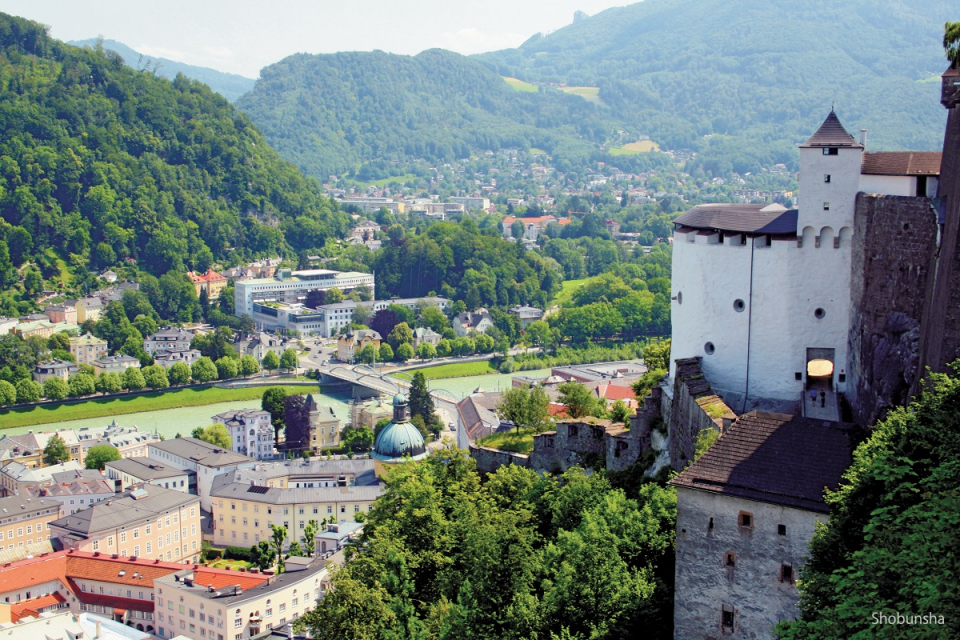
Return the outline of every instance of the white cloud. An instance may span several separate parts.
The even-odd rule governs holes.
[[[207,47],[203,47],[206,54],[215,58],[233,58],[235,54],[232,50],[227,47]]]
[[[491,51],[518,46],[527,38],[520,34],[514,33],[486,34],[475,28],[466,28],[451,32],[442,32],[434,46],[446,49],[466,55]]]

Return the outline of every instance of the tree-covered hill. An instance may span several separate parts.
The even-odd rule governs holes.
[[[205,67],[187,64],[161,57],[147,56],[122,43],[112,40],[103,40],[92,38],[78,41],[71,41],[67,44],[79,46],[97,47],[98,43],[105,49],[115,52],[121,56],[126,64],[140,70],[148,70],[162,77],[173,80],[180,73],[189,78],[202,82],[221,95],[233,102],[253,87],[256,81],[250,78]]]
[[[545,36],[535,35],[520,47],[476,56],[498,74],[534,81],[599,87],[599,97],[628,125],[669,148],[710,148],[726,154],[764,154],[771,159],[793,154],[795,144],[809,136],[834,103],[844,123],[853,129],[868,128],[871,148],[939,149],[942,142],[944,114],[939,104],[939,75],[945,68],[941,46],[944,21],[957,18],[957,3],[947,0],[918,3],[901,0],[850,0],[839,4],[814,0],[768,0],[761,2],[731,2],[727,0],[649,0],[603,12]]]
[[[468,157],[473,151],[506,147],[539,147],[558,155],[587,154],[610,133],[598,107],[580,98],[557,92],[518,92],[481,63],[446,50],[429,50],[412,57],[377,52],[318,55],[296,54],[263,69],[255,88],[236,102],[266,134],[268,140],[285,158],[299,165],[306,173],[320,178],[350,170],[368,161],[399,161],[420,157],[438,161]]]
[[[172,81],[126,67],[113,52],[73,47],[48,37],[42,24],[0,14],[0,286],[6,289],[17,279],[14,270],[28,261],[46,264],[55,256],[83,278],[87,268],[107,268],[133,258],[141,269],[157,274],[189,268],[204,270],[215,260],[233,261],[260,255],[288,254],[323,245],[327,237],[344,234],[349,217],[319,194],[319,185],[282,160],[248,118],[206,86],[180,75]]]

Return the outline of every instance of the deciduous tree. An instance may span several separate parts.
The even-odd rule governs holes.
[[[121,460],[121,455],[118,449],[110,445],[105,444],[103,445],[96,445],[90,448],[87,452],[85,460],[85,467],[88,469],[95,469],[104,470],[106,462]]]

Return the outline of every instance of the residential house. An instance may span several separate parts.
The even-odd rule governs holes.
[[[489,328],[495,325],[488,311],[484,308],[480,308],[474,311],[468,311],[457,315],[452,322],[454,330],[459,337],[468,336],[471,332],[484,333]]]
[[[621,227],[621,223],[611,219],[607,219],[605,222],[605,228],[611,235],[615,235],[619,233]]]
[[[436,347],[442,337],[440,334],[428,327],[418,327],[412,330],[414,339],[413,345],[415,349],[419,347],[419,344],[428,343]]]
[[[457,445],[463,449],[468,449],[471,442],[492,434],[499,429],[501,422],[495,411],[501,398],[501,393],[488,393],[478,390],[457,403]]]
[[[104,306],[100,296],[90,296],[82,298],[77,301],[75,306],[77,310],[77,322],[80,324],[88,320],[95,321],[99,320],[101,314]]]
[[[527,306],[522,306],[518,305],[509,309],[510,313],[515,315],[520,320],[521,328],[525,328],[531,323],[542,319],[544,314],[543,310],[538,308]]]
[[[124,354],[118,354],[113,356],[106,356],[99,358],[91,363],[93,366],[96,375],[109,372],[116,373],[121,376],[129,367],[140,368],[140,359]]]
[[[99,278],[109,283],[114,283],[118,280],[118,276],[113,270],[108,270],[100,274]]]
[[[65,381],[71,376],[79,372],[79,367],[72,362],[55,359],[50,361],[42,362],[37,364],[33,373],[33,379],[41,384],[50,377],[57,377]]]
[[[105,466],[104,473],[109,480],[120,483],[120,490],[125,491],[132,485],[148,483],[184,493],[194,493],[196,489],[196,472],[167,462],[161,462],[152,458],[138,456],[107,462]]]
[[[238,350],[241,355],[251,355],[260,363],[268,352],[274,352],[279,358],[284,350],[284,345],[281,337],[270,333],[262,332],[258,332],[251,337],[249,341],[240,344]]]
[[[69,348],[70,352],[76,359],[76,363],[95,366],[94,362],[107,355],[107,342],[88,333],[81,336],[69,338]]]
[[[779,621],[796,619],[800,614],[796,581],[817,525],[827,520],[829,510],[824,498],[824,491],[836,489],[852,460],[853,433],[850,425],[788,415],[754,411],[739,417],[702,456],[669,483],[677,489],[676,581],[674,615],[675,638],[687,638],[728,635],[755,638],[770,637],[771,630]]]
[[[181,328],[173,327],[167,327],[145,338],[144,343],[144,349],[148,354],[153,355],[160,351],[185,351],[190,350],[191,342],[193,338],[193,334]]]
[[[270,412],[254,409],[233,410],[213,416],[212,421],[226,426],[231,438],[233,450],[237,453],[259,460],[273,459],[276,455],[275,431],[272,425]]]
[[[143,484],[131,488],[112,499],[96,503],[91,507],[49,523],[51,535],[59,540],[64,549],[139,557],[161,558],[174,562],[187,561],[194,562],[199,559],[201,531],[199,497],[149,484]]]
[[[168,369],[178,362],[182,362],[190,366],[202,356],[200,350],[190,349],[185,350],[158,350],[153,355],[154,364],[160,365]]]
[[[373,330],[351,330],[339,337],[338,342],[337,358],[344,362],[353,362],[357,353],[368,345],[373,345],[374,348],[379,350],[382,338],[379,333]]]
[[[222,448],[192,437],[186,437],[154,442],[148,444],[148,456],[155,460],[172,463],[178,467],[194,471],[197,477],[196,492],[200,497],[201,505],[205,511],[210,511],[212,505],[210,493],[215,478],[239,468],[251,468],[257,463],[254,459]]]
[[[309,394],[306,399],[307,406],[309,413],[310,431],[309,435],[310,449],[316,452],[329,448],[335,448],[340,446],[340,421],[336,416],[332,407],[319,405],[313,395]]]
[[[362,533],[364,525],[358,522],[347,522],[327,524],[326,529],[315,536],[315,542],[314,553],[319,555],[337,552],[342,549],[351,541],[355,539]]]
[[[206,292],[209,300],[213,300],[219,297],[221,292],[226,286],[228,282],[228,278],[212,270],[208,270],[203,274],[199,274],[188,270],[187,275],[195,287],[198,298],[204,290]]]
[[[76,307],[71,305],[62,304],[60,305],[52,305],[48,306],[44,309],[44,313],[52,323],[63,323],[78,324],[78,317]]]

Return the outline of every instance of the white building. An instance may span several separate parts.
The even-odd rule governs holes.
[[[120,488],[124,491],[132,485],[147,483],[184,493],[190,493],[196,490],[196,473],[168,462],[163,462],[147,457],[132,457],[105,463],[104,474],[111,480],[120,482]]]
[[[253,409],[243,409],[230,411],[213,416],[213,423],[223,423],[227,428],[231,437],[234,452],[259,460],[273,459],[276,455],[275,444],[275,432],[271,422],[271,416],[269,412]]]
[[[178,327],[167,327],[143,339],[144,341],[144,350],[151,355],[161,351],[186,351],[190,349],[190,345],[194,335],[190,332]]]
[[[452,203],[460,204],[469,210],[483,210],[485,211],[490,208],[490,202],[489,198],[473,196],[469,196],[465,197],[450,197],[449,200]]]
[[[891,195],[935,197],[937,193],[942,152],[911,152],[864,152],[859,189],[866,193],[878,193]]]
[[[301,303],[281,303],[277,302],[265,303],[253,302],[253,320],[261,328],[267,330],[295,330],[304,335],[319,335],[325,337],[332,337],[354,321],[354,314],[358,308],[364,307],[374,314],[392,305],[398,305],[416,311],[419,304],[433,305],[443,310],[449,305],[449,301],[443,297],[429,296],[431,297],[364,301],[359,302],[348,300],[319,306],[314,310]]]
[[[293,304],[304,300],[308,291],[336,288],[345,291],[365,286],[374,291],[374,275],[356,272],[340,272],[322,269],[291,271],[287,269],[278,269],[276,275],[272,278],[253,279],[235,283],[235,314],[239,316],[246,314],[254,317],[254,302],[279,302]]]
[[[671,381],[675,372],[675,359],[703,356],[703,372],[713,387],[735,411],[742,412],[762,404],[768,408],[793,408],[810,387],[832,393],[845,390],[850,301],[851,245],[855,200],[859,187],[863,145],[849,135],[832,111],[818,131],[800,147],[800,210],[787,210],[779,205],[718,204],[697,206],[676,219],[673,249],[672,316],[673,332]],[[817,359],[831,364],[817,372],[822,376],[808,376],[808,364]]]
[[[237,469],[253,468],[257,462],[252,458],[226,450],[196,438],[184,437],[150,443],[147,455],[154,460],[168,462],[178,467],[194,471],[197,477],[196,483],[197,493],[200,497],[201,508],[206,511],[210,511],[212,507],[210,492],[215,477]]]

